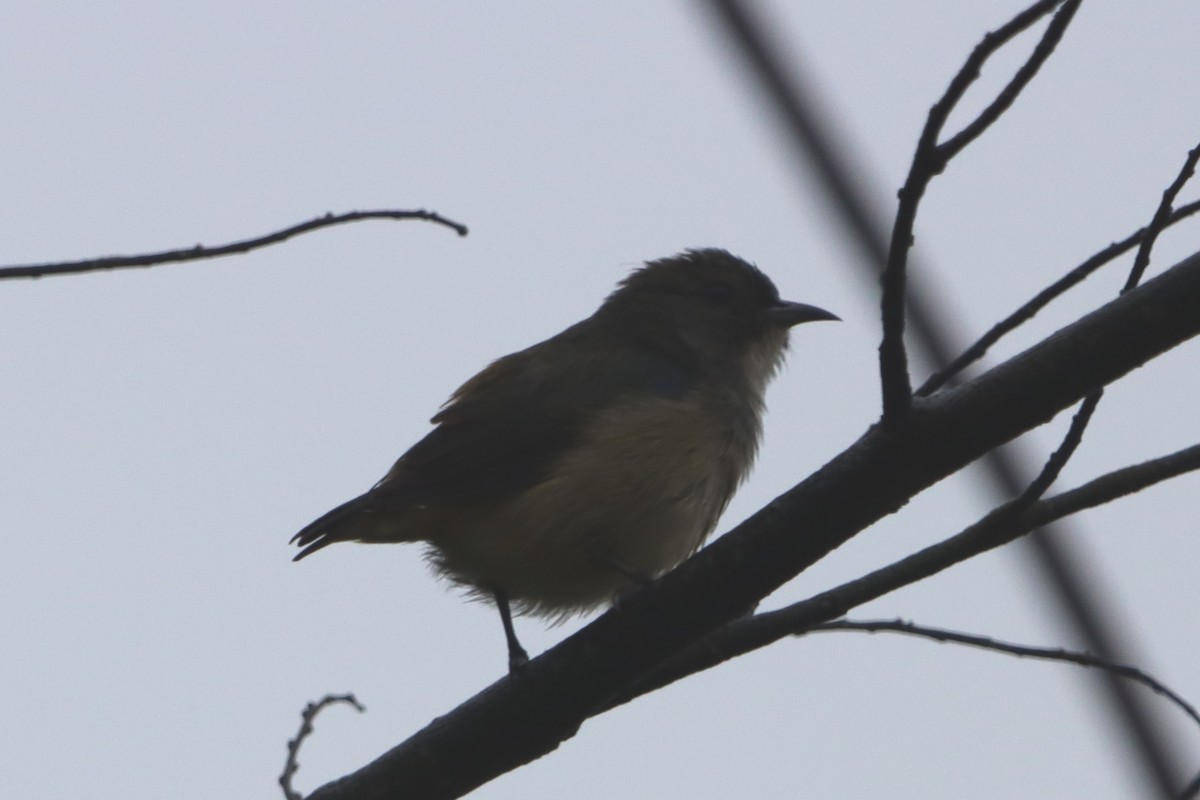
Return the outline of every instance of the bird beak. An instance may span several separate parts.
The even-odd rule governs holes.
[[[825,320],[840,321],[840,317],[816,306],[786,301],[781,301],[766,311],[767,318],[773,322],[789,327],[808,322]]]

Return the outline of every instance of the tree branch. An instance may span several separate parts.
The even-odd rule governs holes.
[[[1162,198],[1150,223],[1147,227],[1147,234],[1140,243],[1134,263],[1125,285],[1121,291],[1126,292],[1137,286],[1149,264],[1152,250],[1160,233],[1168,226],[1172,215],[1174,202],[1180,191],[1193,175],[1198,161],[1200,161],[1200,144],[1189,152],[1184,164],[1176,178],[1168,188],[1164,190]]]
[[[884,423],[890,424],[907,412],[913,398],[904,341],[907,259],[914,240],[914,227],[919,204],[932,178],[942,173],[950,160],[979,136],[1007,110],[1055,48],[1082,0],[1040,0],[983,39],[971,53],[941,98],[931,109],[918,141],[908,177],[898,194],[899,200],[882,281],[881,311],[883,335],[879,350]],[[938,139],[950,115],[989,58],[1003,46],[1060,4],[1058,11],[1030,56],[995,100],[974,120],[947,142],[939,144]]]
[[[1022,510],[1041,498],[1057,478],[1081,442],[1084,433],[1103,395],[1103,389],[1097,389],[1087,395],[1074,416],[1062,443],[1050,457],[1037,477],[1013,503],[1013,509]]]
[[[248,252],[285,241],[295,236],[335,225],[373,219],[407,220],[414,219],[424,220],[451,228],[461,236],[467,236],[468,230],[466,226],[443,217],[435,212],[423,210],[404,211],[392,210],[354,211],[336,215],[329,213],[321,217],[263,236],[214,247],[205,247],[199,244],[191,248],[128,256],[111,256],[86,260],[0,267],[0,279],[37,278],[54,275],[72,274],[138,267],[147,267],[163,264],[208,259]]]
[[[1029,57],[989,106],[959,132],[938,146],[937,161],[943,165],[981,135],[1006,112],[1056,49],[1082,0],[1067,0],[1056,13]],[[968,85],[977,78],[983,65],[992,54],[1050,10],[1062,0],[1036,3],[1009,23],[986,37],[973,53],[955,80],[961,82],[961,90],[950,102],[942,119],[943,124],[951,109],[958,103]]]
[[[972,363],[981,359],[993,345],[1010,332],[1032,318],[1055,299],[1081,282],[1096,271],[1142,243],[1151,232],[1148,225],[1096,253],[1039,293],[1007,317],[995,325],[942,369],[935,371],[916,392],[916,396],[929,396]],[[1200,201],[1194,201],[1173,211],[1162,229],[1169,227],[1195,214],[1200,211]]]
[[[1015,514],[1019,502],[1015,500],[994,510],[958,534],[857,579],[775,611],[765,612],[732,622],[659,666],[607,707],[619,705],[674,682],[839,617],[865,603],[932,576],[952,566],[1013,541],[1045,525],[1081,511],[1111,502],[1188,472],[1200,470],[1200,443],[1168,455],[1108,473],[1075,489],[1038,502]]]
[[[622,603],[526,666],[518,676],[504,678],[359,771],[318,789],[310,800],[337,798],[458,797],[500,774],[544,755],[572,736],[580,725],[668,658],[743,615],[748,608],[869,525],[902,507],[911,497],[1003,443],[1040,424],[1087,395],[1200,332],[1200,257],[1199,253],[974,380],[918,402],[898,425],[872,428],[845,452],[656,583],[632,592]],[[830,619],[816,613],[808,625]]]
[[[1078,447],[1103,394],[1103,389],[1099,388],[1087,395],[1073,419],[1069,429],[1060,446],[1051,456],[1037,477],[1010,506],[1010,513],[1018,513],[1041,497],[1058,476]],[[1184,165],[1176,178],[1164,193],[1140,244],[1133,266],[1121,293],[1129,292],[1136,287],[1149,264],[1153,247],[1159,235],[1170,219],[1174,200],[1193,174],[1197,162],[1200,158],[1200,144],[1189,153]]]

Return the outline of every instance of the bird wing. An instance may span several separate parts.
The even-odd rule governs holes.
[[[306,548],[295,557],[299,559],[335,541],[362,537],[355,527],[376,517],[421,506],[453,505],[460,508],[493,503],[518,494],[542,481],[556,459],[580,440],[589,421],[620,398],[640,394],[678,397],[686,391],[697,373],[694,366],[643,342],[630,343],[629,332],[597,337],[593,319],[586,320],[541,343],[495,361],[459,388],[431,421],[436,427],[406,452],[371,490],[327,513],[300,531],[292,541]]]
[[[497,360],[458,389],[432,420],[436,427],[404,454],[371,493],[398,505],[431,503],[484,504],[518,494],[541,481],[555,460],[579,441],[587,424],[595,415],[621,398],[635,393],[677,397],[687,389],[692,370],[662,352],[613,337],[597,337],[594,318],[583,322],[542,343]]]
[[[432,420],[436,427],[406,452],[371,492],[390,505],[431,504],[485,504],[517,493],[538,481],[549,467],[555,456],[578,440],[584,416],[555,408],[546,398],[564,391],[563,378],[549,379],[540,374],[535,363],[524,352],[498,360],[465,384]]]

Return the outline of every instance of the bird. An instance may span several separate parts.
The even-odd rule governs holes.
[[[765,389],[784,359],[793,326],[840,317],[815,306],[782,300],[774,282],[754,265],[722,249],[704,248],[646,262],[623,279],[592,315],[544,341],[494,361],[456,390],[430,421],[434,428],[403,454],[371,489],[326,513],[294,535],[298,561],[335,542],[388,543],[423,542],[433,571],[475,598],[496,604],[503,622],[511,673],[529,660],[513,629],[513,611],[557,622],[608,605],[630,589],[673,568],[702,546],[752,465],[761,436]]]

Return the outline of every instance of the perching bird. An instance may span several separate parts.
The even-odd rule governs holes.
[[[514,632],[509,610],[558,619],[605,605],[640,580],[649,580],[674,567],[702,545],[751,465],[760,439],[764,390],[783,359],[791,327],[804,322],[839,319],[821,308],[781,300],[774,283],[757,268],[721,249],[700,249],[647,263],[624,279],[593,315],[543,342],[497,360],[458,389],[431,421],[436,427],[409,449],[371,490],[323,515],[291,539],[303,548],[296,561],[338,540],[371,543],[426,542],[429,561],[438,574],[497,605],[505,628],[511,669],[527,660]]]

